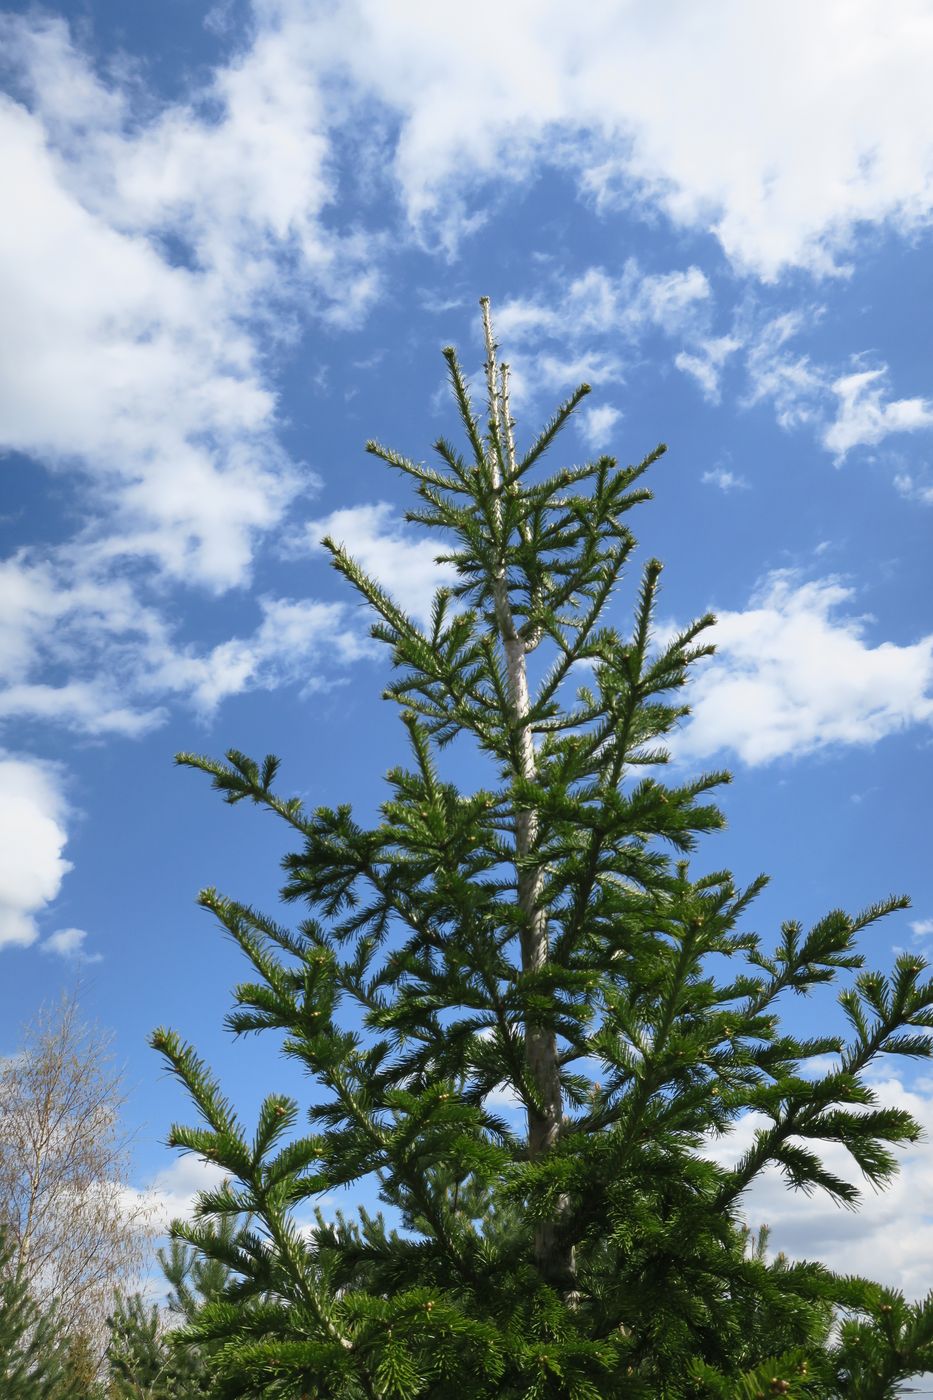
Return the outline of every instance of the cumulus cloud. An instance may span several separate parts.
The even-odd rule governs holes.
[[[249,44],[176,103],[159,103],[139,82],[99,76],[61,18],[0,15],[0,46],[10,95],[0,97],[0,175],[12,197],[0,231],[0,292],[6,312],[0,331],[0,448],[26,454],[54,473],[79,474],[81,511],[74,538],[44,553],[19,554],[1,566],[0,720],[34,716],[92,733],[140,734],[164,718],[153,684],[172,647],[164,600],[145,585],[175,582],[217,593],[248,582],[257,549],[313,479],[278,443],[275,394],[268,384],[265,350],[295,334],[294,316],[281,310],[289,300],[336,324],[353,323],[376,291],[369,243],[356,232],[344,236],[321,217],[333,196],[326,117],[308,53],[257,28]],[[308,611],[300,626],[281,600],[268,608],[253,643],[232,640],[217,662],[219,677],[194,684],[196,702],[270,675],[274,633],[295,642],[307,658]]]
[[[68,961],[84,963],[94,963],[102,960],[102,955],[98,953],[88,953],[84,946],[88,936],[86,931],[76,928],[67,928],[58,930],[43,940],[39,946],[41,952],[58,956]]]
[[[477,0],[468,17],[448,7],[394,6],[359,0],[310,16],[304,0],[263,0],[255,7],[262,21],[298,36],[309,27],[318,39],[318,61],[346,74],[353,87],[379,99],[401,123],[391,160],[412,221],[449,243],[474,223],[476,185],[526,182],[543,163],[563,163],[579,177],[583,192],[603,207],[619,202],[659,208],[678,224],[712,230],[733,262],[767,279],[794,265],[825,273],[842,267],[855,227],[882,222],[907,231],[928,223],[933,205],[933,98],[926,78],[933,56],[933,25],[923,0],[910,0],[893,12],[878,0],[830,0],[817,8],[798,0],[774,8],[728,0],[711,15],[684,0],[667,9],[661,26],[651,4],[595,0],[578,12],[552,0],[518,0],[504,9],[490,0]],[[768,54],[768,82],[761,83],[760,57]]]
[[[89,210],[114,228],[149,234],[158,249],[158,234],[177,236],[198,272],[221,274],[218,289],[229,305],[245,309],[284,278],[291,293],[302,279],[321,310],[338,323],[351,321],[375,291],[367,246],[358,231],[345,237],[320,218],[335,196],[328,137],[334,114],[327,111],[310,28],[257,21],[230,58],[191,84],[183,97],[165,104],[139,85],[99,77],[61,18],[7,15],[0,18],[11,85],[34,115],[57,158],[63,181]]]
[[[198,1193],[219,1186],[227,1175],[219,1166],[191,1154],[185,1154],[180,1156],[169,1166],[156,1173],[145,1189],[127,1188],[129,1196],[134,1204],[144,1206],[150,1214],[153,1227],[157,1232],[166,1232],[174,1219],[183,1219],[192,1217]]]
[[[772,573],[746,610],[720,612],[713,637],[717,647],[716,657],[702,664],[691,690],[692,713],[675,745],[676,755],[696,759],[729,750],[751,765],[812,752],[836,744],[869,744],[908,727],[933,721],[933,635],[906,646],[883,641],[875,646],[867,640],[868,620],[848,611],[855,591],[834,578],[801,582],[790,572]]]
[[[858,1211],[841,1209],[820,1191],[811,1196],[789,1190],[778,1169],[768,1169],[743,1198],[741,1209],[754,1229],[766,1224],[771,1228],[770,1249],[797,1258],[819,1259],[843,1273],[858,1273],[904,1291],[910,1298],[921,1298],[929,1291],[929,1264],[933,1240],[933,1080],[921,1077],[909,1085],[895,1074],[884,1074],[871,1081],[880,1105],[907,1109],[924,1129],[924,1140],[898,1154],[900,1173],[885,1192],[866,1191]],[[733,1132],[713,1145],[712,1156],[730,1166],[752,1142],[756,1128],[767,1125],[759,1115],[751,1114],[740,1120]],[[830,1142],[817,1147],[830,1169],[859,1186],[858,1173],[844,1149]]]
[[[67,812],[60,771],[54,766],[30,757],[0,752],[0,946],[14,944],[28,946],[38,938],[37,916],[57,897],[63,878],[72,867],[62,854],[68,838],[65,823]]]
[[[50,721],[86,734],[138,737],[166,720],[168,702],[181,701],[208,717],[224,699],[245,691],[292,683],[310,687],[327,683],[340,667],[363,656],[368,647],[345,604],[267,596],[247,605],[259,615],[253,630],[207,647],[178,640],[176,627],[158,609],[143,602],[138,585],[102,574],[96,559],[79,549],[42,559],[23,551],[0,565],[0,595],[9,603],[0,630],[0,722],[22,716]],[[43,677],[64,671],[69,678],[53,682]]]
[[[610,404],[584,408],[579,416],[580,429],[582,437],[589,448],[595,451],[610,447],[615,427],[622,417],[621,412]]]
[[[319,552],[321,539],[328,535],[346,547],[348,553],[415,618],[425,622],[428,618],[434,591],[443,584],[452,585],[456,577],[452,565],[438,565],[436,557],[448,548],[447,542],[407,530],[389,503],[380,502],[338,510],[325,517],[309,522],[305,534],[305,546]]]
[[[195,241],[202,221],[165,190],[160,206],[150,206],[126,182],[145,181],[155,157],[144,133],[128,135],[110,125],[114,105],[94,86],[94,104],[72,95],[95,82],[80,56],[67,46],[63,22],[49,21],[38,32],[46,42],[18,46],[36,92],[33,110],[8,99],[0,100],[0,147],[4,187],[16,193],[0,234],[0,289],[7,312],[0,335],[0,357],[6,366],[0,396],[0,445],[33,456],[55,471],[80,469],[90,490],[91,530],[101,536],[100,548],[112,556],[147,557],[166,573],[222,589],[247,577],[256,537],[273,527],[304,482],[275,441],[275,397],[262,380],[258,343],[242,319],[263,287],[245,254],[235,269],[236,250],[193,248],[191,265],[178,264],[160,245],[159,232],[172,233],[180,220]],[[203,151],[204,167],[175,162],[176,183],[200,190],[220,161]],[[3,32],[29,36],[28,22],[6,19]],[[274,271],[263,245],[266,279]]]
[[[0,159],[12,211],[0,229],[0,288],[7,314],[0,329],[2,442],[58,473],[80,472],[84,513],[72,543],[4,565],[0,655],[0,719],[38,716],[89,733],[140,734],[164,719],[166,698],[187,693],[205,713],[236,690],[293,678],[283,639],[295,640],[303,666],[328,636],[342,660],[357,652],[339,618],[314,601],[266,599],[255,631],[199,651],[176,642],[164,598],[142,583],[195,585],[216,593],[248,582],[257,553],[311,482],[281,448],[268,354],[297,334],[295,304],[336,325],[354,324],[377,293],[381,235],[340,227],[335,140],[351,138],[374,171],[371,191],[394,177],[416,227],[475,226],[485,179],[507,184],[556,159],[582,172],[584,193],[605,205],[618,195],[660,207],[681,223],[714,227],[732,257],[768,277],[790,262],[825,267],[853,219],[894,219],[906,228],[926,216],[924,86],[909,85],[930,25],[888,26],[878,72],[902,104],[864,104],[858,62],[840,63],[876,25],[869,3],[855,19],[837,0],[806,21],[830,59],[800,68],[799,2],[767,16],[734,7],[710,25],[686,6],[661,37],[646,8],[599,1],[571,19],[557,4],[522,1],[495,17],[496,46],[487,44],[486,0],[472,18],[357,0],[331,11],[288,0],[254,0],[252,24],[233,53],[168,103],[133,81],[96,69],[62,19],[35,14],[0,17],[6,96],[0,100]],[[594,266],[542,297],[514,298],[499,307],[498,330],[515,350],[515,393],[562,392],[578,380],[618,385],[643,336],[666,336],[680,368],[715,400],[723,367],[744,343],[742,330],[711,334],[711,287],[700,269],[648,270],[630,258],[617,271]],[[833,453],[927,423],[929,400],[894,398],[879,370],[829,373],[789,345],[801,319],[781,316],[748,344],[750,402],[771,401],[783,426],[811,423]],[[412,610],[424,609],[433,548],[386,523],[356,517],[362,562],[388,569]],[[775,80],[762,88],[734,53],[768,44]],[[618,409],[600,404],[579,420],[588,443],[603,445]],[[797,159],[799,112],[821,115],[806,127],[807,161]],[[795,104],[778,103],[782,73],[795,79]],[[743,143],[717,138],[742,111]],[[732,80],[710,83],[720,63]]]

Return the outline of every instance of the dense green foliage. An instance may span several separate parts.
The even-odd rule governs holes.
[[[15,1268],[13,1249],[0,1234],[0,1395],[5,1400],[87,1400],[87,1378],[82,1376],[81,1358],[74,1339],[70,1338],[62,1320],[54,1311],[42,1308],[31,1298],[26,1284]]]
[[[110,1337],[107,1355],[107,1400],[201,1400],[213,1392],[213,1369],[209,1347],[188,1343],[182,1336],[181,1327],[195,1320],[205,1306],[221,1297],[230,1277],[224,1265],[202,1255],[174,1239],[167,1250],[158,1250],[158,1259],[169,1290],[166,1309],[147,1303],[139,1293],[120,1297],[110,1320]],[[233,1231],[228,1224],[222,1232],[228,1239]]]
[[[889,899],[853,917],[836,909],[808,930],[788,921],[772,949],[743,924],[763,879],[741,889],[727,871],[692,880],[686,859],[698,838],[723,824],[709,795],[726,774],[662,782],[666,740],[686,712],[680,697],[692,664],[709,653],[707,616],[663,642],[653,634],[661,565],[643,567],[630,630],[619,631],[614,595],[635,550],[628,514],[650,496],[642,481],[661,449],[633,468],[608,458],[544,474],[543,457],[587,390],[578,391],[521,455],[514,445],[506,367],[498,364],[487,317],[487,418],[479,424],[454,351],[445,351],[468,453],[440,440],[432,467],[370,443],[370,450],[413,480],[420,500],[408,518],[444,535],[457,582],[437,593],[429,626],[416,623],[335,543],[332,561],[369,604],[395,670],[385,695],[400,706],[411,758],[391,771],[378,824],[362,826],[348,807],[308,809],[273,788],[277,764],[230,751],[224,763],[182,754],[234,804],[247,799],[277,814],[293,832],[283,897],[307,911],[292,929],[209,889],[200,896],[253,965],[227,1021],[233,1033],[274,1030],[312,1081],[307,1129],[294,1099],[271,1093],[249,1134],[196,1051],[167,1029],[153,1038],[198,1106],[200,1125],[172,1129],[173,1143],[223,1166],[230,1179],[201,1196],[196,1220],[176,1233],[232,1273],[224,1296],[196,1310],[184,1335],[212,1348],[219,1395],[457,1400],[629,1396],[893,1396],[897,1380],[933,1362],[933,1313],[863,1280],[836,1277],[819,1264],[773,1260],[750,1242],[740,1220],[742,1194],[770,1163],[796,1188],[823,1191],[851,1206],[859,1191],[823,1163],[820,1143],[840,1143],[872,1186],[883,1186],[895,1169],[894,1149],[919,1135],[907,1112],[877,1105],[865,1073],[880,1055],[928,1056],[933,988],[919,959],[902,956],[890,977],[864,970],[858,935],[904,900]],[[848,1034],[799,1038],[781,1028],[779,1002],[837,982]],[[298,1228],[295,1210],[354,1183],[377,1190],[385,1211]],[[762,1116],[751,1147],[732,1167],[718,1163],[709,1144],[749,1111]],[[465,792],[443,773],[451,741],[477,745],[487,785]],[[523,1108],[524,1127],[495,1107],[504,1092]]]

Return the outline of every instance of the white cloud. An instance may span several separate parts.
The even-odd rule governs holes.
[[[106,550],[114,555],[149,556],[165,571],[221,588],[242,580],[249,568],[253,538],[273,525],[302,483],[272,438],[274,400],[257,375],[255,347],[234,320],[217,287],[199,274],[166,262],[146,235],[122,232],[83,207],[72,192],[36,118],[6,100],[0,104],[0,146],[4,187],[16,190],[15,215],[0,226],[0,286],[6,311],[0,336],[0,355],[5,367],[0,394],[1,446],[35,456],[57,471],[79,467],[92,485],[91,505],[107,516]]]
[[[808,356],[785,349],[789,341],[799,333],[806,323],[803,312],[788,312],[777,316],[759,329],[749,341],[746,359],[749,387],[745,403],[749,406],[765,401],[772,403],[778,424],[787,430],[820,420],[822,402],[828,389],[826,372],[812,364]],[[810,313],[811,319],[819,315],[819,311]]]
[[[700,667],[690,691],[691,715],[673,748],[679,757],[699,758],[730,749],[749,765],[767,762],[783,756],[804,754],[836,744],[869,744],[910,726],[933,721],[933,635],[908,646],[885,642],[872,646],[866,641],[867,619],[842,612],[853,597],[853,590],[832,578],[801,583],[787,571],[772,573],[746,610],[720,612],[712,637],[718,652]]]
[[[580,431],[585,442],[590,449],[597,451],[610,446],[613,438],[613,432],[622,415],[620,411],[610,404],[584,408],[579,415]]]
[[[725,335],[699,341],[695,351],[680,351],[675,357],[675,365],[683,372],[689,374],[696,380],[708,402],[715,403],[720,402],[722,370],[728,358],[741,348],[742,340],[732,335]]]
[[[919,481],[913,474],[906,472],[900,472],[894,476],[894,484],[899,494],[908,500],[914,500],[924,505],[933,505],[933,486],[924,481]]]
[[[485,1097],[483,1101],[486,1108],[493,1112],[499,1112],[518,1113],[524,1111],[524,1105],[520,1096],[514,1087],[505,1081],[492,1089]]]
[[[630,197],[650,201],[687,223],[714,224],[731,254],[768,275],[788,261],[822,266],[852,219],[895,218],[905,227],[925,217],[927,178],[915,180],[924,128],[913,107],[928,100],[897,80],[903,110],[855,102],[860,35],[874,31],[869,4],[854,25],[837,0],[807,22],[828,40],[845,21],[850,60],[800,69],[796,3],[772,16],[750,16],[732,0],[723,19],[699,25],[690,9],[658,28],[647,6],[597,2],[572,20],[554,1],[521,1],[496,17],[497,45],[486,42],[486,0],[474,17],[354,0],[335,11],[309,11],[303,0],[255,0],[253,25],[235,54],[167,105],[133,79],[98,75],[59,17],[7,15],[0,22],[12,98],[0,99],[0,148],[11,213],[0,227],[0,290],[7,313],[0,334],[2,441],[60,473],[81,472],[87,513],[72,544],[6,565],[0,587],[14,599],[0,626],[0,717],[41,716],[92,733],[139,733],[162,721],[165,696],[187,692],[204,711],[235,690],[295,676],[277,639],[296,627],[303,662],[327,635],[344,659],[359,645],[321,604],[268,599],[254,633],[199,653],[178,643],[150,583],[168,578],[218,591],[247,582],[255,555],[309,482],[276,442],[277,404],[268,380],[268,352],[296,336],[298,302],[337,325],[351,323],[375,295],[380,236],[337,231],[333,134],[351,137],[377,183],[391,167],[419,227],[474,214],[479,179],[524,179],[543,160],[573,162],[604,201],[621,171]],[[510,301],[499,308],[499,333],[517,347],[515,391],[562,390],[584,377],[596,385],[622,381],[626,347],[655,332],[681,341],[676,363],[715,398],[722,365],[739,346],[738,334],[710,336],[711,288],[699,268],[649,273],[630,258],[617,273],[593,266],[545,300]],[[927,400],[885,398],[883,383],[854,374],[835,378],[785,347],[800,322],[782,317],[748,349],[753,401],[771,399],[784,426],[809,421],[824,429],[830,450],[925,422]],[[414,543],[383,519],[361,543],[414,610],[425,607],[431,543]],[[772,83],[751,78],[710,86],[710,76],[744,45],[757,52],[766,40],[774,60]],[[905,18],[882,52],[885,79],[922,62]],[[794,159],[801,111],[827,117],[806,133],[808,161]],[[602,405],[580,420],[585,434],[605,435],[611,407]],[[798,102],[776,103],[782,73],[795,75]],[[719,130],[733,133],[741,109],[743,142],[712,140]],[[375,97],[401,124],[372,122]],[[842,401],[837,422],[825,428],[827,398]],[[745,83],[754,83],[755,104],[737,107]],[[655,82],[661,64],[680,81]]]
[[[36,917],[57,897],[63,878],[72,867],[62,854],[68,838],[64,823],[67,813],[60,772],[52,765],[29,757],[0,753],[0,944],[31,945],[38,936]]]
[[[840,1272],[862,1274],[904,1291],[910,1298],[922,1298],[929,1290],[929,1261],[933,1247],[933,1081],[921,1078],[908,1088],[903,1079],[889,1073],[871,1082],[881,1105],[907,1108],[924,1129],[924,1140],[897,1154],[901,1172],[883,1193],[866,1189],[858,1211],[840,1209],[820,1191],[811,1196],[789,1190],[778,1170],[769,1168],[743,1198],[741,1209],[754,1229],[765,1223],[771,1227],[770,1249],[797,1258],[819,1259]],[[764,1121],[751,1113],[738,1123],[734,1132],[714,1144],[711,1154],[727,1165],[738,1159]],[[815,1145],[821,1156],[837,1174],[859,1186],[858,1173],[844,1149],[833,1143]]]
[[[933,935],[933,917],[928,919],[916,920],[910,922],[909,926],[915,938],[924,938]]]
[[[267,689],[289,682],[320,683],[321,676],[308,673],[310,663],[326,658],[329,664],[345,664],[367,653],[367,640],[351,627],[345,604],[277,598],[259,599],[263,620],[247,638],[231,638],[203,654],[187,649],[175,649],[168,641],[144,658],[147,668],[139,684],[158,693],[183,693],[202,713],[210,715],[224,699],[250,689]]]
[[[870,370],[860,370],[838,378],[831,384],[838,401],[836,418],[823,434],[823,443],[833,453],[839,463],[853,447],[875,445],[892,433],[909,432],[933,426],[933,400],[917,397],[884,401],[887,379],[887,368],[883,367]]]
[[[139,710],[115,700],[103,684],[72,680],[59,685],[41,683],[12,685],[0,692],[0,720],[26,718],[47,721],[89,735],[114,735],[136,739],[164,721],[166,712],[160,707]]]
[[[354,322],[376,292],[370,245],[358,232],[342,236],[321,219],[332,198],[327,117],[307,48],[259,27],[251,45],[175,104],[161,105],[136,81],[101,80],[73,43],[64,19],[0,15],[0,38],[11,89],[23,99],[0,98],[0,173],[11,207],[0,228],[0,296],[6,309],[0,336],[0,447],[28,454],[56,472],[80,470],[85,479],[83,541],[94,541],[102,559],[146,560],[162,573],[219,591],[248,580],[254,549],[310,480],[276,441],[276,400],[266,381],[264,349],[295,336],[297,304],[339,325]]]
[[[135,702],[133,672],[139,667],[144,647],[158,644],[166,629],[157,612],[144,606],[128,580],[109,577],[96,567],[93,552],[64,546],[45,559],[23,550],[0,564],[0,721],[24,716],[58,723],[85,733],[138,736],[162,721],[165,712],[149,700],[141,707]],[[43,677],[64,671],[67,679],[51,681]]]
[[[557,286],[551,299],[511,299],[496,307],[496,333],[511,346],[546,337],[558,339],[562,344],[576,344],[594,335],[612,335],[633,340],[651,326],[674,335],[690,324],[698,308],[710,299],[710,288],[704,273],[696,267],[660,274],[645,274],[635,258],[628,258],[618,276],[613,276],[600,267],[590,267],[564,288]]]
[[[563,395],[585,382],[592,387],[621,383],[624,378],[623,364],[619,357],[611,352],[581,349],[576,353],[559,354],[543,351],[531,354],[509,352],[512,371],[512,401],[520,403],[546,395]]]
[[[876,445],[892,434],[933,428],[933,400],[921,397],[891,399],[889,369],[883,364],[869,370],[861,367],[861,355],[851,357],[856,367],[841,375],[789,348],[789,342],[805,328],[806,318],[801,311],[780,314],[753,333],[746,332],[746,365],[749,387],[744,406],[771,401],[778,424],[787,431],[807,424],[839,465],[854,447]],[[933,491],[903,471],[894,477],[896,489],[906,497],[928,503]],[[810,320],[821,315],[820,308],[810,311]]]
[[[389,503],[380,502],[338,510],[323,518],[309,522],[305,530],[305,545],[320,552],[320,540],[326,536],[345,546],[349,554],[413,617],[425,621],[429,618],[433,592],[443,584],[451,585],[457,577],[451,565],[438,565],[435,558],[449,547],[449,542],[407,530]]]
[[[29,106],[3,103],[7,186],[18,191],[3,248],[11,270],[6,323],[20,328],[10,353],[8,442],[60,465],[78,457],[123,518],[108,547],[153,556],[161,568],[223,587],[248,572],[255,539],[275,526],[301,482],[274,446],[274,405],[261,370],[255,317],[268,328],[296,292],[333,321],[352,321],[376,294],[372,240],[333,233],[322,217],[336,196],[329,140],[343,124],[365,145],[366,131],[386,129],[370,120],[374,95],[401,120],[393,167],[415,221],[470,218],[477,179],[525,180],[527,167],[556,158],[586,169],[585,184],[605,199],[621,174],[629,196],[661,205],[676,220],[715,228],[731,255],[770,276],[789,261],[824,268],[855,222],[892,219],[906,229],[926,221],[933,203],[926,73],[933,34],[919,0],[900,10],[896,24],[869,0],[854,14],[841,0],[814,11],[798,0],[767,14],[730,1],[711,23],[683,2],[661,27],[645,3],[620,8],[603,0],[572,16],[554,1],[517,3],[504,14],[483,0],[474,16],[355,0],[333,12],[310,12],[302,0],[257,0],[248,44],[182,99],[161,108],[139,87],[99,78],[73,45],[63,19],[7,15],[2,24],[6,59]],[[575,283],[560,317],[539,306],[501,308],[500,328],[515,331],[630,334],[634,322],[675,331],[710,292],[699,270],[646,275],[623,306],[617,280],[594,268]],[[677,362],[713,398],[734,338],[721,335],[680,351]],[[884,425],[904,427],[920,400],[878,406]],[[788,401],[807,365],[799,359],[780,366]],[[770,53],[769,82],[741,55]],[[619,370],[604,357],[590,377],[605,379]],[[550,383],[572,372],[555,361],[545,368]],[[800,27],[816,62],[801,62]],[[170,255],[165,239],[180,240],[185,256]],[[866,90],[885,91],[885,103],[865,101]]]
[[[721,466],[717,466],[703,473],[700,480],[705,484],[713,485],[726,493],[735,490],[749,489],[749,483],[741,476]]]
[[[177,642],[165,580],[218,592],[249,582],[254,555],[313,477],[289,459],[277,441],[276,399],[267,382],[268,352],[296,336],[296,304],[337,325],[352,324],[375,294],[371,241],[322,217],[333,196],[329,133],[335,119],[316,75],[312,37],[305,27],[286,35],[260,20],[243,49],[167,106],[147,91],[140,76],[99,78],[59,17],[0,15],[4,69],[13,97],[0,97],[0,162],[11,211],[0,228],[0,291],[6,312],[0,332],[0,447],[20,451],[57,473],[80,474],[82,510],[74,538],[46,551],[23,552],[0,566],[0,720],[37,717],[92,734],[137,735],[164,720],[164,699],[182,693],[204,712],[240,689],[294,679],[324,648],[340,661],[360,652],[336,610],[314,602],[262,599],[256,631],[201,652]]]
[[[178,641],[175,628],[156,607],[146,605],[127,579],[110,579],[94,553],[74,549],[43,560],[23,552],[0,564],[0,596],[6,605],[0,629],[0,722],[22,716],[50,721],[90,735],[139,736],[166,720],[168,701],[182,701],[208,717],[224,699],[247,690],[297,683],[310,686],[326,683],[336,668],[361,657],[369,647],[344,604],[263,596],[247,607],[260,615],[253,631],[204,648]],[[43,677],[66,669],[69,679],[52,683]]]
[[[516,400],[564,391],[585,381],[595,386],[623,381],[626,349],[630,352],[645,335],[657,331],[669,337],[701,335],[709,314],[710,288],[705,275],[696,267],[661,274],[645,273],[635,258],[628,258],[616,277],[600,267],[590,267],[567,283],[552,277],[548,291],[534,297],[508,299],[495,307],[495,329],[513,369],[513,389]],[[555,350],[548,349],[547,341],[555,342]]]
[[[168,1167],[158,1172],[144,1189],[127,1188],[128,1197],[135,1206],[141,1205],[149,1212],[154,1230],[164,1233],[174,1219],[184,1219],[192,1217],[198,1193],[218,1187],[228,1175],[222,1168],[194,1155],[186,1153],[181,1155]]]
[[[61,18],[5,16],[0,19],[8,67],[62,162],[64,179],[90,211],[122,231],[179,237],[198,270],[212,275],[226,302],[245,310],[285,277],[291,293],[300,279],[329,317],[340,324],[352,319],[375,291],[365,242],[359,233],[344,238],[322,222],[321,214],[335,199],[328,137],[334,114],[328,111],[310,30],[305,26],[254,25],[248,41],[174,103],[163,104],[138,84],[98,78]]]
[[[543,164],[557,162],[582,175],[582,188],[605,207],[618,200],[660,208],[679,224],[712,230],[733,262],[770,279],[792,264],[823,272],[837,268],[858,225],[887,223],[906,232],[928,224],[933,206],[933,96],[926,78],[933,60],[933,22],[923,0],[907,0],[894,11],[879,0],[829,0],[818,7],[796,0],[768,8],[727,0],[712,13],[682,0],[659,11],[645,0],[620,7],[614,0],[595,0],[580,10],[553,0],[519,0],[505,8],[491,0],[477,0],[468,15],[445,6],[384,5],[378,0],[357,0],[310,16],[305,0],[260,0],[255,9],[268,30],[280,24],[293,42],[309,29],[318,41],[318,63],[346,72],[356,88],[383,101],[402,124],[391,158],[413,222],[450,244],[480,205],[476,185],[526,182]]]
[[[88,935],[84,930],[73,928],[66,928],[58,930],[43,940],[39,947],[41,952],[56,955],[66,960],[84,963],[94,963],[102,960],[102,954],[85,952],[84,945]]]

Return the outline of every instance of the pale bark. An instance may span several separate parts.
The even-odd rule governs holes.
[[[125,1187],[127,1154],[120,1127],[121,1092],[119,1076],[112,1070],[106,1037],[79,1022],[76,1000],[71,996],[27,1027],[23,1049],[0,1066],[0,1220],[13,1246],[16,1271],[39,1300],[58,1303],[70,1329],[100,1355],[116,1285],[134,1282],[148,1235],[145,1206]]]
[[[529,718],[530,704],[526,656],[535,640],[522,637],[512,610],[506,573],[503,542],[493,580],[495,615],[505,658],[511,722],[518,738],[518,774],[528,782],[536,779],[536,755]],[[557,1141],[562,1119],[562,1099],[557,1041],[553,1029],[528,1021],[524,1027],[525,1057],[540,1107],[528,1106],[528,1152],[532,1161],[550,1151]],[[539,825],[535,809],[516,810],[514,833],[518,904],[523,916],[521,955],[523,973],[539,971],[549,960],[548,912],[541,902],[542,872],[521,867],[534,848]],[[501,460],[511,474],[515,469],[513,425],[510,415],[508,365],[498,366],[488,298],[481,299],[486,350],[486,368],[492,442],[490,463],[495,494],[494,517],[497,530],[502,530],[502,492],[508,485],[502,481]],[[571,1286],[574,1272],[573,1250],[558,1246],[558,1220],[537,1222],[535,1233],[535,1258],[544,1278],[559,1285]]]

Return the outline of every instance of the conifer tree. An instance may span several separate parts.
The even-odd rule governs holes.
[[[723,825],[711,795],[726,773],[663,781],[666,740],[687,712],[681,697],[692,665],[711,651],[708,615],[663,641],[653,631],[662,565],[652,559],[641,569],[630,630],[620,631],[614,598],[635,554],[629,513],[649,497],[644,478],[664,449],[627,468],[608,457],[546,473],[543,459],[587,392],[583,385],[523,450],[515,441],[507,365],[500,362],[484,300],[486,411],[481,423],[454,350],[444,351],[467,450],[439,440],[432,466],[371,442],[369,450],[412,481],[419,499],[407,518],[443,535],[456,582],[437,591],[429,626],[420,626],[333,540],[332,563],[368,604],[394,670],[384,695],[400,708],[410,759],[391,770],[378,824],[362,826],[348,806],[310,810],[273,787],[278,762],[229,751],[224,762],[183,753],[178,761],[207,773],[228,802],[252,801],[284,820],[294,837],[282,896],[307,915],[293,928],[209,889],[200,897],[252,964],[227,1021],[234,1034],[273,1030],[311,1079],[307,1128],[294,1098],[271,1093],[251,1134],[194,1048],[166,1029],[152,1038],[197,1105],[199,1125],[172,1128],[172,1142],[224,1167],[229,1179],[201,1195],[195,1223],[177,1225],[177,1235],[232,1271],[226,1296],[199,1311],[186,1335],[215,1345],[220,1393],[377,1400],[639,1396],[890,1396],[900,1379],[933,1363],[933,1309],[813,1263],[773,1259],[750,1243],[740,1216],[743,1193],[772,1164],[789,1184],[855,1206],[859,1190],[825,1164],[820,1144],[839,1143],[871,1186],[884,1186],[896,1169],[895,1149],[919,1136],[908,1112],[877,1105],[865,1073],[880,1055],[929,1056],[933,987],[920,958],[902,955],[890,977],[864,970],[859,935],[906,900],[891,897],[854,916],[835,909],[808,930],[789,920],[772,949],[744,924],[763,877],[741,889],[728,871],[691,879],[688,858],[698,839]],[[837,982],[847,1033],[797,1037],[781,1027],[779,1002]],[[321,1193],[374,1181],[383,1209],[300,1229],[293,1215]],[[445,775],[445,746],[470,739],[491,776],[488,785],[465,792]],[[752,1110],[767,1120],[734,1167],[717,1164],[708,1143]],[[520,1129],[493,1106],[504,1088],[524,1110]]]
[[[114,1312],[109,1320],[110,1336],[107,1351],[107,1367],[109,1374],[109,1394],[112,1400],[165,1400],[171,1392],[169,1386],[175,1379],[170,1375],[171,1353],[165,1335],[159,1308],[154,1304],[147,1305],[140,1293],[118,1297]]]
[[[90,1400],[87,1382],[76,1375],[71,1339],[54,1309],[40,1306],[32,1297],[21,1271],[16,1268],[16,1250],[5,1234],[0,1234],[0,1395],[5,1400]]]
[[[192,1344],[181,1334],[184,1325],[193,1321],[206,1304],[219,1298],[229,1280],[228,1269],[217,1261],[206,1257],[177,1239],[171,1239],[168,1250],[158,1249],[157,1257],[169,1290],[165,1309],[146,1301],[140,1293],[121,1294],[109,1322],[110,1336],[107,1350],[108,1400],[202,1400],[213,1392],[213,1371],[210,1347]],[[234,1226],[225,1222],[220,1233],[229,1242]]]

